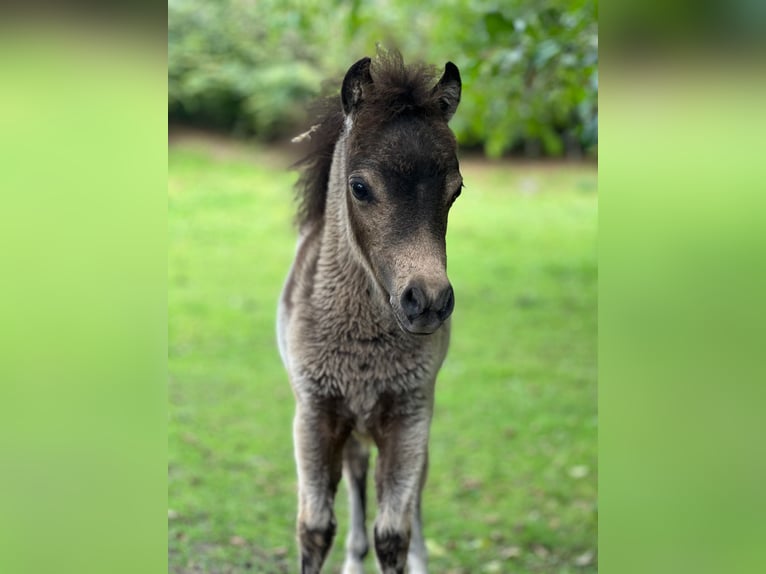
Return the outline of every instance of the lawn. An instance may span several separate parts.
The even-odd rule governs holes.
[[[597,216],[596,168],[591,165],[502,163],[466,158],[460,163],[467,187],[451,212],[448,238],[449,272],[456,296],[451,350],[439,376],[430,452],[431,465],[424,500],[425,530],[433,573],[529,572],[586,573],[597,572],[597,382],[596,378],[597,286],[596,242]],[[296,487],[291,432],[293,398],[275,346],[275,305],[294,250],[292,185],[297,175],[287,170],[292,158],[278,150],[194,136],[174,139],[169,152],[169,359],[168,512],[170,573],[278,573],[298,571],[295,538]],[[344,485],[335,504],[340,529],[325,571],[339,572],[347,523]]]

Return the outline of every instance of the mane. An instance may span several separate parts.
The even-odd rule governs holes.
[[[296,195],[298,202],[296,221],[300,228],[308,224],[322,219],[324,215],[329,177],[332,163],[335,145],[341,134],[344,118],[339,97],[329,97],[318,101],[312,106],[318,116],[317,122],[304,134],[297,139],[308,138],[309,152],[293,166],[302,172],[296,186]]]
[[[354,122],[360,131],[372,131],[403,116],[439,116],[442,112],[440,102],[433,92],[433,88],[438,78],[434,67],[418,63],[406,67],[399,52],[379,52],[370,65],[374,88],[365,94],[364,100],[354,117]],[[293,166],[302,172],[296,186],[296,194],[298,201],[297,222],[300,227],[321,220],[324,216],[329,177],[335,146],[343,130],[344,116],[339,95],[318,100],[313,106],[315,121],[311,129],[295,140],[309,139],[308,153]]]

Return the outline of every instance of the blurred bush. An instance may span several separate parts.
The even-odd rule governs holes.
[[[336,89],[344,71],[361,56],[374,54],[377,45],[401,50],[407,61],[422,60],[440,65],[450,59],[459,66],[465,85],[461,109],[451,124],[463,146],[483,148],[493,158],[508,153],[555,156],[595,153],[597,141],[598,46],[597,33],[597,0],[426,0],[416,3],[400,0],[311,1],[301,0],[170,0],[168,6],[168,86],[170,119],[252,135],[265,140],[291,135],[304,117],[307,102],[322,91],[323,81],[331,77],[337,81],[329,86]]]

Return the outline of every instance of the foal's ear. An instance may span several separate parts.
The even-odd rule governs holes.
[[[341,97],[344,112],[348,115],[360,104],[363,98],[365,87],[371,86],[373,82],[370,71],[371,58],[366,57],[353,64],[347,72],[342,84]]]
[[[451,62],[446,62],[444,74],[433,89],[433,94],[437,96],[446,121],[450,120],[457,109],[461,96],[461,80],[459,71],[456,65]]]

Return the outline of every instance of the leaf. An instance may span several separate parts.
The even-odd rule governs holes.
[[[590,471],[586,465],[577,465],[570,468],[568,472],[570,476],[575,479],[580,479],[586,477]]]
[[[496,11],[485,14],[484,19],[485,27],[489,36],[492,41],[496,41],[500,37],[515,30],[514,22],[506,19],[503,14],[497,11]]]
[[[446,556],[447,552],[446,549],[434,540],[432,539],[426,539],[425,543],[429,555],[433,557],[441,557]]]
[[[518,546],[511,546],[507,547],[501,548],[500,555],[502,558],[507,560],[519,557],[521,554],[521,548]]]
[[[589,565],[592,561],[594,556],[593,552],[589,550],[579,556],[575,558],[574,563],[576,566],[583,567]]]
[[[538,67],[542,67],[553,58],[559,54],[560,50],[559,44],[555,40],[549,39],[544,40],[538,45],[536,57],[536,63]]]
[[[540,134],[544,149],[547,155],[557,157],[562,155],[564,146],[559,135],[547,125],[543,125],[540,129]]]
[[[462,488],[466,490],[477,490],[482,487],[482,483],[481,479],[473,477],[466,477],[462,482]]]

